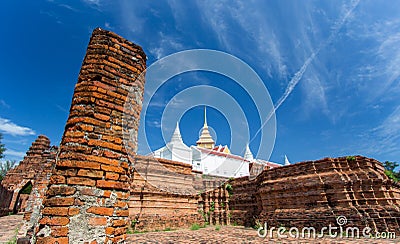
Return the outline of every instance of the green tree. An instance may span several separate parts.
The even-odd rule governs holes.
[[[3,138],[2,134],[0,132],[0,159],[4,158],[4,153],[6,149],[4,144],[1,143],[3,142],[1,142]]]
[[[385,168],[385,174],[390,178],[396,182],[398,182],[400,179],[400,171],[395,172],[396,167],[400,166],[399,165],[397,162],[385,161],[383,164]]]
[[[0,162],[0,180],[1,182],[3,178],[4,178],[8,171],[12,169],[16,165],[16,161],[14,160],[8,160],[4,162]]]

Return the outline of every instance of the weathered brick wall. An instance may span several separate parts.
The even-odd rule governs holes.
[[[137,156],[134,163],[135,168],[131,180],[131,195],[129,203],[129,212],[132,228],[139,231],[148,230],[146,231],[163,230],[167,228],[173,229],[187,227],[195,223],[202,224],[204,220],[198,209],[198,202],[200,198],[193,186],[193,177],[191,165],[186,164],[163,159],[156,159],[151,157]]]
[[[144,79],[137,79],[146,67],[146,56],[140,47],[128,41],[113,33],[98,28],[93,31],[82,66],[74,92],[70,113],[60,147],[60,150],[47,192],[37,234],[37,243],[81,243],[86,242],[93,243],[122,242],[125,238],[128,217],[129,179],[129,162],[127,152],[122,142],[124,126],[137,132],[144,84]],[[124,104],[131,89],[135,90],[136,100],[132,101],[131,110],[124,109]],[[125,126],[122,121],[125,112],[130,115],[131,120]],[[136,149],[136,138],[133,137],[132,147]]]
[[[42,154],[42,160],[41,165],[45,166],[42,171],[36,173],[36,177],[33,185],[32,190],[27,201],[27,205],[25,209],[24,218],[24,224],[22,229],[26,236],[32,237],[34,234],[34,229],[40,217],[40,211],[42,207],[43,200],[47,189],[52,171],[55,166],[55,160],[58,148],[53,146],[48,150],[44,150]]]
[[[201,194],[201,198],[199,202],[199,206],[200,212],[203,216],[204,220],[210,224],[215,225],[225,225],[231,223],[230,218],[231,214],[229,210],[229,199],[230,197],[228,192],[226,189],[226,184],[219,184],[219,182],[211,181],[204,181],[204,183],[209,190]]]
[[[3,190],[1,190],[0,195],[1,202],[0,207],[3,213],[16,212],[18,208],[25,213],[25,219],[29,221],[31,213],[32,213],[35,206],[39,206],[44,195],[44,190],[40,190],[47,185],[50,173],[55,164],[54,158],[58,148],[50,146],[50,140],[41,134],[32,144],[23,160],[13,169],[9,171],[1,183]],[[32,191],[25,203],[24,203],[21,195],[20,192],[27,184],[32,184]],[[20,204],[25,204],[25,206],[19,207]]]
[[[230,218],[231,223],[236,225],[253,226],[255,221],[254,217],[258,216],[259,210],[262,207],[257,205],[257,192],[259,188],[258,181],[254,180],[250,180],[247,176],[228,181],[232,185],[233,193],[230,197],[229,201],[229,205],[231,220]]]
[[[10,211],[9,209],[13,195],[14,192],[9,190],[7,188],[0,184],[0,200],[1,198],[0,205],[0,216],[4,216],[7,215]]]
[[[399,232],[400,214],[400,187],[392,182],[384,173],[384,169],[381,163],[373,159],[357,156],[354,160],[343,157],[339,158],[326,158],[321,160],[305,162],[264,171],[256,180],[236,179],[232,182],[234,193],[230,201],[230,208],[233,216],[231,221],[236,221],[240,224],[254,225],[256,219],[262,223],[267,222],[269,226],[303,227],[308,226],[319,229],[330,224],[335,225],[337,216],[345,216],[348,221],[347,226],[363,228],[367,226],[378,231],[394,231]]]

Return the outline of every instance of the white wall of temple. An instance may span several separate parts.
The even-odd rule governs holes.
[[[232,154],[226,156],[222,155],[209,154],[209,153],[202,151],[195,146],[187,147],[184,146],[179,143],[168,143],[168,145],[157,150],[153,152],[154,157],[161,158],[191,164],[193,169],[199,171],[203,172],[203,174],[226,177],[234,177],[249,176],[249,162],[241,159],[235,158],[231,158]]]
[[[154,157],[167,159],[170,160],[181,162],[189,164],[192,164],[192,153],[190,148],[186,146],[186,148],[179,145],[174,145],[168,144],[168,145],[157,150],[153,152]]]
[[[204,175],[205,174],[218,176],[229,177],[234,177],[249,176],[249,162],[234,158],[211,154],[206,153],[196,149],[196,148],[192,147],[192,155],[193,157],[192,166],[194,170],[202,171]]]

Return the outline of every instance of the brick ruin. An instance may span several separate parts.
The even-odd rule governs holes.
[[[253,180],[245,178],[236,179],[231,182],[234,192],[229,202],[232,215],[231,222],[235,222],[241,225],[252,226],[258,221],[262,223],[267,222],[268,226],[281,227],[279,226],[313,227],[319,229],[330,224],[335,225],[337,216],[345,216],[348,221],[348,226],[363,228],[368,227],[381,232],[386,231],[400,233],[400,185],[395,183],[386,176],[382,164],[376,160],[360,156],[354,157],[327,158],[315,161],[310,161],[264,171],[260,176]]]
[[[317,229],[330,224],[335,225],[337,216],[342,215],[347,217],[350,226],[368,227],[381,231],[400,231],[400,186],[385,176],[382,164],[375,160],[359,156],[352,158],[329,158],[265,170],[255,180],[244,177],[231,180],[211,178],[193,170],[191,166],[183,163],[131,154],[136,148],[142,97],[144,90],[144,77],[140,74],[146,70],[146,55],[140,47],[111,32],[99,29],[93,31],[73,95],[71,108],[60,147],[50,147],[50,141],[44,136],[40,136],[32,145],[23,161],[14,169],[10,171],[0,185],[0,214],[24,212],[24,228],[27,238],[36,243],[112,243],[125,242],[127,228],[138,230],[162,230],[168,228],[186,228],[195,223],[234,224],[253,226],[257,223],[267,222],[269,226],[313,226]],[[131,144],[123,146],[123,139],[125,135],[131,137]],[[29,194],[23,194],[29,185],[33,187]],[[125,124],[123,116],[128,116],[129,122]],[[128,98],[130,107],[123,106]]]
[[[23,160],[19,164],[18,166],[8,172],[0,185],[0,197],[3,201],[0,201],[0,216],[6,215],[10,213],[17,213],[24,212],[24,220],[37,222],[42,200],[45,194],[53,166],[54,168],[57,147],[53,146],[50,146],[50,140],[41,134],[32,144]]]

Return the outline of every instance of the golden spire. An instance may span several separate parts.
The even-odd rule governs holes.
[[[198,147],[201,147],[209,149],[213,149],[215,145],[215,143],[210,134],[208,129],[206,113],[206,107],[205,105],[204,112],[204,125],[202,129],[202,132],[199,139],[196,143]]]

